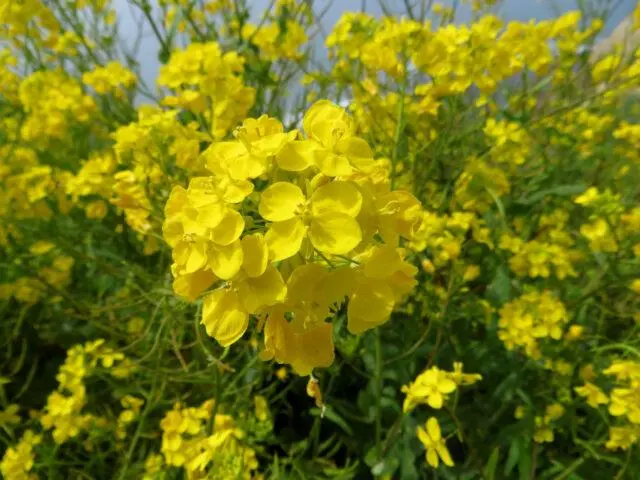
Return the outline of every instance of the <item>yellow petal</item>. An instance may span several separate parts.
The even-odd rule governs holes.
[[[375,167],[375,162],[373,158],[373,152],[366,141],[357,137],[348,137],[343,139],[337,144],[336,149],[337,153],[344,155],[348,159],[350,164],[359,170],[365,172],[371,172]]]
[[[385,245],[383,246],[377,246],[371,250],[371,254],[364,266],[364,272],[367,277],[378,278],[385,278],[390,276],[395,272],[403,268],[403,261],[396,248],[390,245]]]
[[[210,246],[208,254],[208,264],[215,275],[224,280],[228,280],[235,276],[241,269],[243,261],[243,250],[240,240],[225,246]]]
[[[180,213],[183,207],[187,200],[187,191],[183,187],[179,186],[175,186],[172,190],[164,208],[165,218],[171,217]]]
[[[320,100],[312,105],[305,114],[303,120],[303,128],[308,137],[317,141],[326,147],[332,145],[335,141],[336,135],[341,136],[350,136],[353,128],[353,122],[343,108],[327,100]]]
[[[273,266],[269,266],[261,276],[253,278],[247,278],[237,285],[238,292],[245,308],[251,314],[256,314],[263,308],[274,304],[283,300],[286,292],[285,284],[279,271]]]
[[[265,237],[270,252],[271,260],[276,261],[284,260],[293,256],[299,252],[306,234],[304,225],[300,219],[296,217],[286,221],[273,223],[270,225]]]
[[[206,248],[208,247],[204,241],[197,241],[189,244],[188,255],[184,268],[185,273],[192,273],[196,271],[205,266],[207,259]]]
[[[296,335],[296,357],[293,359],[292,366],[296,373],[302,376],[310,374],[314,368],[324,368],[328,367],[333,363],[334,357],[334,349],[332,335],[332,325],[329,323],[324,323],[308,331]]]
[[[224,204],[215,202],[217,203],[212,203],[202,206],[197,209],[197,222],[201,224],[204,227],[212,229],[217,227],[223,220],[225,211]]]
[[[253,234],[244,237],[241,241],[243,252],[243,262],[242,267],[249,277],[257,277],[263,274],[267,268],[269,256],[269,251],[264,237],[260,234]]]
[[[345,297],[351,295],[355,289],[356,281],[356,274],[355,270],[349,267],[335,268],[327,275],[320,280],[316,286],[314,295],[318,302],[322,302],[331,305],[343,302]]]
[[[235,210],[228,209],[221,221],[211,233],[211,238],[216,244],[224,246],[235,242],[241,235],[245,225],[244,218]]]
[[[387,321],[393,309],[395,303],[395,299],[391,288],[384,282],[373,279],[368,279],[364,278],[359,280],[358,285],[350,297],[347,311],[348,323],[348,328],[351,333],[358,334],[375,327]]]
[[[183,239],[184,235],[184,230],[182,220],[180,217],[174,217],[170,218],[166,218],[163,224],[162,229],[163,237],[167,244],[173,248]]]
[[[315,163],[324,175],[331,177],[343,176],[347,176],[353,173],[354,169],[350,164],[346,156],[337,154],[329,150],[323,149],[315,150],[314,157]]]
[[[203,156],[206,160],[206,168],[211,172],[217,175],[222,176],[230,173],[227,166],[240,163],[242,158],[248,154],[246,147],[243,143],[236,141],[223,141],[214,143],[203,152]]]
[[[437,453],[435,449],[433,448],[428,448],[427,450],[426,457],[428,464],[434,468],[437,468],[439,464],[439,458]]]
[[[264,333],[264,337],[265,349],[260,357],[264,360],[269,360],[273,358],[280,363],[291,363],[293,358],[295,358],[295,353],[296,347],[295,336],[289,324],[284,316],[285,311],[281,308],[275,307],[268,316],[265,324]]]
[[[440,392],[445,393],[450,393],[457,389],[456,384],[453,380],[445,377],[443,377],[439,379],[438,384],[437,386]]]
[[[442,460],[444,464],[450,467],[454,466],[454,463],[446,446],[443,442],[436,446],[436,449],[438,454]]]
[[[219,289],[207,295],[204,300],[203,305],[203,314],[201,323],[204,324],[208,335],[212,336],[224,347],[231,345],[241,337],[247,329],[249,316],[243,307],[238,296],[234,291],[227,289]]]
[[[426,423],[426,429],[428,434],[432,441],[436,442],[441,439],[441,430],[438,422],[435,417],[430,417]]]
[[[288,144],[277,154],[276,159],[278,166],[282,169],[288,171],[300,172],[312,165],[314,161],[314,152],[317,148],[317,144],[305,140],[300,141],[294,141]]]
[[[432,444],[432,442],[426,431],[421,427],[417,427],[416,430],[416,434],[421,443],[426,447],[424,448],[426,448]]]
[[[439,409],[442,408],[444,402],[444,398],[442,394],[438,392],[433,392],[427,399],[427,401],[428,405],[435,409]]]
[[[176,277],[173,283],[173,289],[176,294],[181,296],[193,302],[201,293],[212,285],[218,279],[209,271],[201,270],[194,273]]]
[[[223,197],[224,202],[233,204],[242,202],[248,195],[252,193],[254,187],[253,183],[247,180],[231,182],[225,189]]]
[[[343,213],[355,218],[360,211],[362,204],[362,196],[356,186],[352,183],[344,181],[335,181],[324,185],[315,190],[311,197],[311,209],[312,215],[317,216],[329,213],[338,212]]]
[[[358,245],[362,239],[362,235],[360,227],[356,220],[347,214],[341,213],[328,213],[323,215],[314,216],[309,229],[309,237],[312,244],[316,249],[326,254],[346,254]]]
[[[310,299],[316,287],[316,284],[322,280],[328,273],[327,269],[318,263],[311,263],[301,265],[295,268],[288,278],[287,283],[287,303],[292,304],[301,303]]]
[[[296,216],[298,208],[305,203],[305,197],[301,189],[292,183],[284,182],[277,182],[270,186],[262,192],[259,205],[259,212],[262,217],[269,221],[278,222],[291,219]]]

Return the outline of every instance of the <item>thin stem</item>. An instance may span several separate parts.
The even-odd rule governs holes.
[[[382,352],[380,328],[375,328],[375,341],[376,357],[375,376],[376,405],[375,422],[376,458],[379,463],[381,460],[382,449],[381,438],[382,434],[381,417],[382,378]]]

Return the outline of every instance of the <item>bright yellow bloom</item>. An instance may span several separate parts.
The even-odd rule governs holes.
[[[601,404],[606,404],[610,401],[607,396],[600,388],[595,385],[591,383],[587,382],[584,386],[578,387],[573,388],[579,396],[585,397],[587,402],[591,407],[596,408]]]
[[[446,446],[446,444],[441,434],[441,430],[438,422],[435,417],[431,417],[426,421],[425,428],[419,427],[417,429],[417,436],[424,446],[426,450],[426,459],[429,465],[437,469],[440,459],[446,465],[452,467],[454,463]]]
[[[441,409],[448,395],[456,390],[457,386],[447,373],[441,370],[436,367],[432,367],[422,373],[411,383],[407,386],[403,386],[402,390],[406,395],[403,406],[403,411],[406,413],[412,410],[419,404],[426,404],[435,409]]]
[[[270,248],[272,259],[277,261],[291,257],[300,251],[304,239],[307,235],[312,246],[321,252],[327,254],[346,254],[355,248],[362,239],[362,232],[356,219],[362,204],[362,197],[356,186],[348,182],[337,181],[320,186],[307,199],[300,188],[293,184],[286,182],[275,183],[267,188],[260,197],[259,213],[266,220],[273,222],[270,226],[265,238]]]

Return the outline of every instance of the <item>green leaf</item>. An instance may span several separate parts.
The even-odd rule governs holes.
[[[532,460],[529,445],[525,444],[520,456],[518,460],[518,468],[519,476],[520,480],[529,480],[531,476]]]
[[[521,439],[517,438],[510,445],[504,470],[504,475],[508,477],[510,476],[519,459],[521,448]]]
[[[349,435],[353,435],[353,431],[347,423],[341,416],[337,414],[335,410],[329,406],[326,406],[324,413],[324,418],[339,426],[343,431]],[[315,409],[315,408],[310,411],[314,416],[318,416],[321,412],[320,409]]]
[[[497,270],[492,282],[488,285],[486,293],[488,299],[490,299],[495,304],[502,305],[508,301],[511,297],[511,282],[508,274],[507,269],[503,264]]]
[[[565,197],[577,194],[582,193],[586,190],[587,186],[586,184],[572,184],[570,185],[562,185],[544,190],[541,190],[525,198],[519,200],[515,203],[526,205],[532,205],[537,203],[544,199],[545,197],[553,195]]]
[[[484,470],[484,478],[487,480],[495,480],[495,474],[500,455],[500,448],[496,446],[493,450],[488,462],[487,463]]]

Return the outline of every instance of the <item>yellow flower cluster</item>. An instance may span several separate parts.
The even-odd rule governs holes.
[[[278,0],[272,10],[266,12],[258,25],[251,23],[245,23],[242,27],[240,34],[245,41],[258,49],[258,58],[272,62],[280,60],[300,60],[303,55],[301,49],[308,40],[305,28],[311,24],[311,8],[310,4],[293,0]]]
[[[413,382],[408,385],[402,387],[402,392],[406,395],[403,406],[403,411],[406,413],[411,411],[418,405],[425,404],[435,409],[442,408],[448,397],[452,393],[460,386],[467,386],[472,385],[482,379],[481,375],[475,374],[466,374],[462,372],[463,364],[458,362],[454,362],[454,370],[450,372],[441,370],[437,367],[432,367],[427,369],[417,376]]]
[[[15,2],[11,0],[3,0],[0,4],[0,23],[2,26],[1,33],[2,37],[10,40],[15,44],[20,45],[28,39],[33,39],[36,41],[44,41],[50,45],[55,44],[56,38],[55,32],[59,31],[60,27],[56,17],[46,4],[38,0],[27,0],[19,2]]]
[[[126,90],[134,86],[137,81],[135,74],[118,62],[112,61],[107,64],[103,67],[98,67],[91,71],[83,74],[82,79],[83,83],[93,88],[99,94],[104,95],[109,93],[113,93],[118,97],[124,97]]]
[[[58,389],[50,394],[40,420],[42,427],[46,430],[52,430],[53,440],[60,445],[94,425],[104,424],[104,419],[88,413],[83,415],[82,411],[87,401],[86,388],[83,382],[87,376],[91,375],[92,371],[100,365],[116,377],[128,377],[132,371],[132,367],[124,355],[105,345],[103,340],[97,340],[83,345],[76,345],[69,350],[64,364],[60,368],[56,378],[58,382]]]
[[[8,448],[5,452],[0,464],[0,472],[5,479],[10,480],[33,480],[39,477],[29,473],[33,467],[35,459],[33,448],[42,442],[42,436],[36,434],[30,430],[26,430],[16,445]]]
[[[125,395],[120,401],[123,408],[119,415],[117,420],[116,437],[120,440],[124,439],[127,434],[127,427],[138,418],[141,408],[145,401],[132,395]]]
[[[46,147],[50,139],[58,139],[69,138],[68,133],[71,126],[76,123],[87,123],[95,113],[96,107],[93,98],[83,93],[80,83],[60,70],[36,72],[24,79],[19,88],[19,96],[23,107],[28,115],[22,127],[22,136],[25,141],[33,141],[42,148]]]
[[[449,372],[441,370],[437,367],[428,368],[420,374],[408,385],[402,387],[402,392],[406,395],[403,405],[403,412],[408,413],[421,404],[425,404],[435,409],[441,409],[450,394],[456,391],[458,387],[472,385],[482,379],[481,375],[463,373],[463,364],[459,362],[453,362],[454,371]],[[437,468],[441,459],[446,466],[453,466],[454,464],[441,433],[439,423],[435,417],[430,417],[426,423],[425,428],[417,427],[417,436],[426,449],[426,460],[433,468]]]
[[[19,96],[18,92],[20,83],[20,76],[15,72],[15,68],[18,62],[15,56],[7,48],[0,53],[0,94],[4,100],[15,105],[19,103]]]
[[[33,275],[16,278],[12,283],[0,283],[0,299],[8,299],[12,297],[21,302],[29,304],[35,303],[46,297],[52,303],[61,301],[59,294],[72,282],[72,269],[75,262],[72,257],[60,254],[53,243],[46,241],[39,241],[30,246],[29,252],[42,265]],[[47,293],[54,294],[47,297]]]
[[[209,133],[216,139],[221,138],[246,115],[254,102],[255,92],[253,88],[244,85],[242,76],[244,59],[235,52],[223,53],[219,45],[213,41],[208,43],[191,43],[187,48],[173,52],[167,64],[161,67],[157,81],[158,85],[172,90],[176,94],[167,96],[162,100],[165,105],[182,108],[202,116],[208,124]]]
[[[509,265],[512,271],[518,276],[535,278],[539,277],[548,278],[553,274],[560,279],[578,276],[574,265],[581,259],[581,253],[573,247],[575,242],[572,236],[568,234],[566,229],[569,218],[568,212],[560,209],[540,217],[537,235],[529,241],[523,242],[520,237],[506,233],[500,237],[499,248],[509,252],[513,255],[509,260]]]
[[[495,167],[480,159],[473,158],[465,162],[465,168],[456,181],[455,186],[454,197],[458,206],[463,210],[483,213],[495,204],[495,197],[501,197],[509,193],[511,186],[507,176],[503,168]]]
[[[498,336],[509,351],[520,347],[529,356],[535,359],[542,358],[541,346],[538,340],[547,338],[558,340],[562,339],[564,326],[569,320],[566,310],[562,302],[549,291],[540,292],[534,291],[525,294],[505,304],[499,311]]]
[[[497,120],[489,117],[484,128],[484,132],[488,140],[492,159],[497,163],[506,163],[513,166],[521,165],[526,162],[530,148],[531,140],[528,134],[521,126],[516,123],[505,120]]]
[[[564,407],[561,405],[556,403],[556,404],[547,405],[544,416],[537,416],[534,418],[535,424],[535,430],[533,438],[536,443],[554,442],[554,434],[553,429],[554,423],[564,415],[565,411]]]
[[[164,238],[173,249],[174,291],[191,300],[219,281],[221,285],[204,298],[202,322],[210,335],[226,347],[238,340],[247,329],[250,315],[258,315],[265,334],[265,358],[291,364],[299,374],[309,374],[314,367],[331,365],[333,358],[332,327],[325,322],[334,306],[349,296],[348,327],[352,333],[361,333],[386,321],[395,305],[414,285],[415,268],[403,260],[402,250],[397,249],[400,237],[411,238],[421,211],[419,202],[407,192],[390,190],[385,166],[375,161],[367,143],[354,135],[352,121],[343,110],[327,101],[319,101],[307,111],[303,120],[304,138],[299,131],[285,132],[277,120],[265,116],[246,120],[236,133],[236,141],[214,143],[203,153],[210,176],[193,178],[187,189],[175,186],[165,208]],[[257,215],[248,214],[250,204],[257,208]],[[265,184],[269,185],[258,192],[256,186]]]
[[[596,384],[591,382],[595,380],[595,374],[588,378],[584,385],[575,388],[575,392],[580,396],[585,398],[587,404],[592,408],[597,409],[602,405],[606,406],[610,415],[616,420],[618,424],[609,426],[609,437],[605,445],[606,449],[613,450],[621,449],[627,450],[637,443],[640,438],[640,364],[636,362],[627,360],[615,360],[602,373],[607,376],[614,377],[615,382],[608,395]]]
[[[616,361],[603,372],[607,375],[614,376],[617,383],[615,387],[611,390],[610,397],[609,413],[614,416],[626,418],[631,424],[640,425],[640,364],[632,361]]]
[[[243,442],[245,434],[235,423],[231,416],[219,413],[212,418],[215,400],[208,400],[198,407],[185,407],[176,403],[172,410],[168,411],[160,423],[162,434],[162,445],[161,449],[164,461],[167,466],[183,467],[189,479],[203,478],[204,477],[217,479],[234,478],[251,479],[253,473],[258,466],[255,452]],[[159,473],[161,466],[157,464],[163,460],[155,456],[148,459],[147,478],[159,478],[149,473]]]

